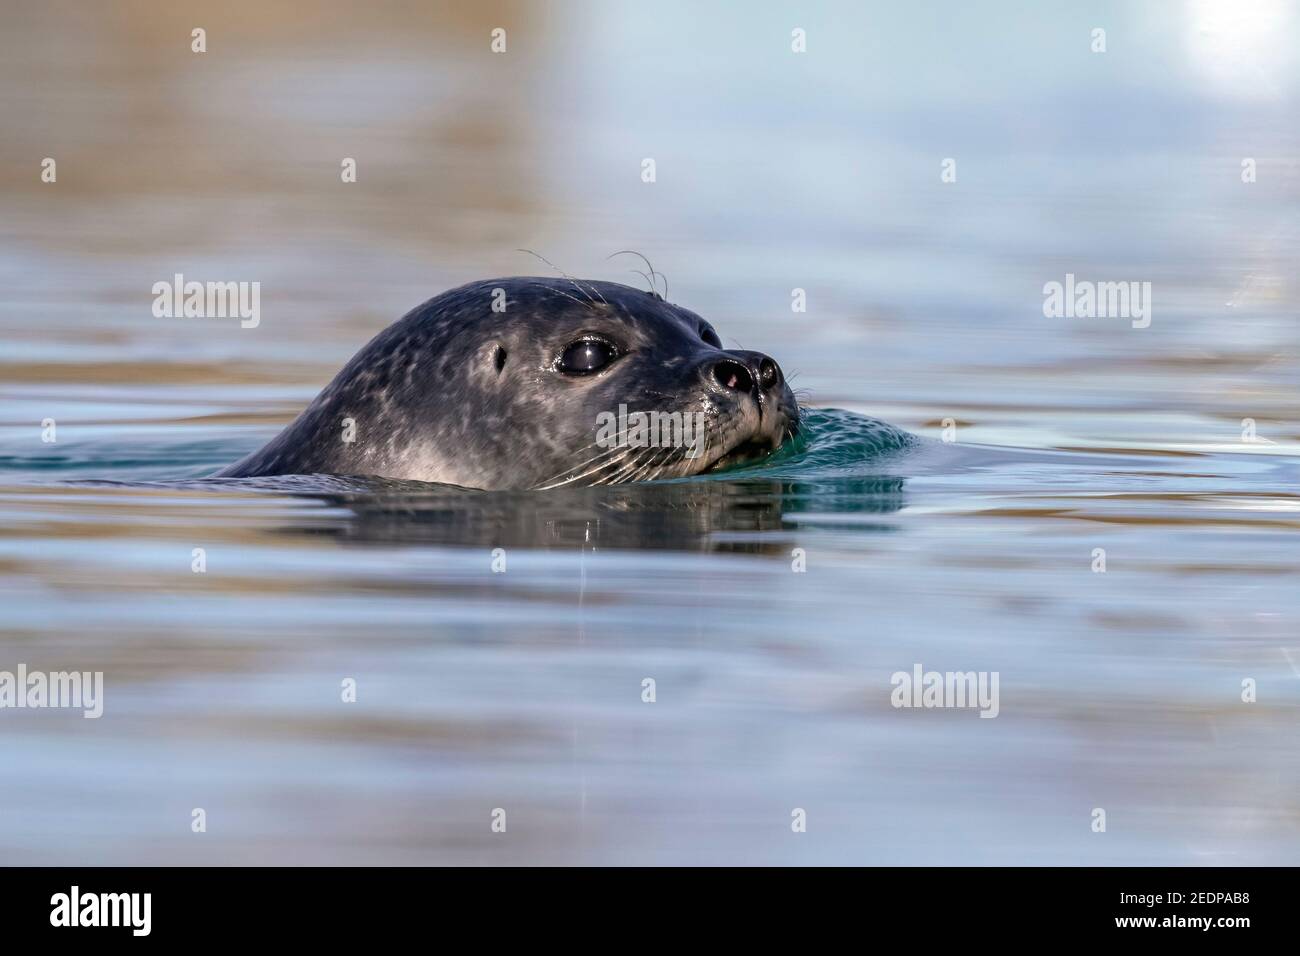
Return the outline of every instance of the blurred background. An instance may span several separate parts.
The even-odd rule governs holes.
[[[845,863],[1294,862],[1300,843],[1296,543],[1300,384],[1300,5],[1275,0],[1068,4],[556,3],[0,3],[0,667],[104,669],[106,715],[0,711],[0,862],[834,862]],[[531,248],[573,275],[643,284],[623,249],[638,249],[669,279],[669,298],[709,318],[727,342],[772,353],[812,402],[872,414],[936,439],[951,418],[960,442],[1063,451],[1059,465],[1013,463],[902,476],[906,487],[722,483],[694,493],[425,502],[423,521],[345,501],[223,490],[68,483],[198,478],[254,449],[294,416],[368,337],[429,296],[474,278],[549,272]],[[1002,670],[1002,717],[891,711],[888,674],[925,667]],[[1043,283],[1079,279],[1152,283],[1153,323],[1043,317]],[[152,284],[173,277],[261,283],[261,321],[154,318]],[[1112,807],[1109,833],[1089,832],[1091,808]],[[509,835],[488,832],[493,807],[511,810]],[[512,552],[506,576],[487,570],[494,545]],[[360,680],[357,704],[338,702],[340,678]],[[1239,702],[1243,677],[1265,688],[1254,706]],[[809,833],[789,832],[794,806],[809,810]],[[208,808],[209,832],[190,832],[191,808]],[[643,705],[639,682],[654,675],[661,699]],[[809,551],[809,573],[790,573],[794,546]],[[190,573],[192,548],[208,549],[209,572]],[[1089,570],[1096,546],[1112,556],[1106,575]],[[41,442],[43,419],[57,421],[58,443]],[[340,181],[342,159],[356,159],[357,182]],[[1084,452],[1131,456],[1123,468]]]

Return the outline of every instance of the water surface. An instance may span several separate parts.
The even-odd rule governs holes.
[[[0,710],[0,861],[8,863],[1294,863],[1300,855],[1300,465],[1296,7],[1284,3],[1104,5],[1086,14],[1011,6],[906,10],[832,4],[794,16],[781,6],[605,4],[389,5],[313,13],[239,3],[172,10],[153,5],[4,7],[0,51],[0,668],[103,670],[105,713]],[[391,482],[205,481],[283,427],[369,337],[417,303],[461,281],[537,271],[528,247],[580,275],[640,283],[612,253],[631,245],[669,276],[671,298],[709,318],[726,341],[775,355],[815,412],[807,449],[743,472],[641,486],[498,494]],[[150,286],[174,275],[262,282],[262,323],[153,318]],[[890,677],[914,666],[1000,673],[1000,714],[892,708]],[[1154,321],[1045,319],[1041,287],[1065,277],[1153,282]],[[860,414],[887,420],[925,439],[919,454],[880,455],[860,441]],[[486,38],[503,23],[512,52],[493,57]],[[186,39],[199,20],[213,39],[200,57]],[[792,25],[808,29],[809,53],[788,52]],[[1097,22],[1109,30],[1106,55],[1087,48]],[[343,156],[358,158],[358,183],[339,182]],[[58,183],[38,179],[43,156],[58,158]],[[1241,182],[1241,158],[1257,159],[1258,181]],[[957,182],[939,181],[943,158],[957,158]],[[640,181],[644,157],[658,159],[657,182]],[[807,833],[791,832],[792,809],[807,811]]]

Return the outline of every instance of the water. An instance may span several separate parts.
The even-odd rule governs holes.
[[[1116,5],[1089,12],[832,7],[801,13],[810,52],[790,55],[788,11],[626,4],[519,4],[476,14],[430,4],[299,17],[238,3],[191,10],[5,7],[0,81],[0,667],[105,672],[104,717],[57,710],[0,710],[0,861],[8,863],[1295,863],[1300,846],[1299,323],[1296,6]],[[580,275],[639,283],[611,253],[632,245],[669,276],[671,298],[709,318],[726,341],[774,354],[810,406],[807,446],[745,471],[639,486],[499,494],[383,481],[205,480],[276,433],[371,335],[424,298],[472,278],[537,271],[529,247]],[[262,282],[262,323],[153,318],[150,286],[174,275]],[[915,666],[1000,674],[1000,714],[891,707],[891,675]],[[1153,283],[1153,321],[1044,318],[1042,286],[1065,277]],[[917,448],[884,452],[864,415],[919,435]],[[184,39],[200,20],[214,39],[202,57]],[[488,31],[506,23],[508,56],[487,54]],[[58,158],[58,183],[40,183],[39,158]],[[339,183],[342,156],[358,158],[358,183]],[[1087,34],[1101,23],[1111,46],[1092,55]],[[957,183],[939,183],[942,158],[957,158]],[[643,157],[658,159],[658,181],[640,182]],[[1258,181],[1241,182],[1241,158],[1256,158]],[[808,312],[791,312],[791,289],[807,290]]]

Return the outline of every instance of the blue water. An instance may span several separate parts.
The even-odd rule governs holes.
[[[1295,863],[1300,856],[1300,268],[1295,4],[1159,3],[1088,8],[821,6],[794,14],[784,6],[614,3],[511,7],[509,56],[485,50],[499,14],[431,5],[298,16],[249,3],[188,9],[33,10],[0,28],[0,666],[104,671],[104,712],[0,708],[0,863]],[[803,443],[756,467],[684,481],[512,494],[349,478],[207,479],[288,423],[366,340],[417,303],[470,279],[535,271],[529,247],[579,276],[639,282],[612,253],[634,246],[670,279],[670,298],[708,318],[725,340],[774,355],[809,408]],[[149,289],[175,274],[263,283],[261,324],[154,318]],[[1153,283],[1153,323],[1045,317],[1042,288],[1065,277]],[[891,676],[915,667],[1000,674],[1000,712],[892,707]],[[200,15],[215,40],[202,58],[180,43]],[[880,420],[916,439],[882,448]],[[808,54],[788,52],[792,25],[808,30]],[[58,183],[41,183],[37,163],[57,156]],[[343,156],[358,158],[358,183],[338,181]],[[1091,54],[1088,35],[1101,25],[1110,49]],[[658,182],[641,182],[642,158],[658,160]]]

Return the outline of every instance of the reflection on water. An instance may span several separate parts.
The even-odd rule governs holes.
[[[320,531],[345,542],[550,549],[554,548],[699,549],[739,553],[781,555],[787,553],[761,533],[782,530],[785,509],[795,512],[811,488],[796,484],[751,479],[745,480],[654,485],[630,494],[626,489],[580,489],[543,493],[478,495],[452,489],[432,495],[352,496],[337,500],[351,512],[347,521]],[[841,492],[852,513],[880,514],[896,511],[901,507],[902,478],[854,482]],[[309,529],[289,528],[291,534]]]
[[[344,479],[325,476],[291,476],[269,479],[201,480],[191,485],[210,490],[229,487],[311,495],[347,509],[348,522],[323,530],[344,542],[436,544],[454,546],[551,548],[694,549],[760,554],[784,554],[758,533],[785,528],[785,513],[832,509],[853,514],[890,514],[903,508],[904,479],[898,476],[921,445],[913,436],[878,421],[831,410],[809,409],[804,416],[802,437],[762,464],[700,478],[617,486],[555,489],[547,492],[491,493],[387,479]]]
[[[925,13],[838,5],[801,12],[810,52],[791,56],[787,8],[612,3],[320,5],[311,12],[246,3],[5,6],[0,47],[0,666],[105,671],[105,714],[0,709],[0,862],[688,863],[1294,863],[1300,850],[1300,575],[1299,237],[1296,8],[1270,2],[1244,15],[1204,1],[1107,8],[1108,53],[1089,52],[1090,21],[1021,6]],[[809,400],[897,423],[925,440],[886,451],[866,418],[818,410],[807,449],[744,472],[642,486],[499,494],[392,482],[331,479],[206,480],[287,423],[369,336],[428,296],[472,278],[532,271],[531,247],[574,273],[637,283],[606,255],[632,246],[670,277],[672,298],[708,317],[725,340],[774,354]],[[172,274],[262,283],[262,325],[153,318],[149,289]],[[892,709],[890,675],[914,666],[1001,673],[1000,715]],[[1153,283],[1153,324],[1043,318],[1041,289],[1065,276]],[[188,51],[194,25],[208,28],[209,53]],[[495,26],[509,30],[509,54],[488,51]],[[57,184],[39,180],[44,156],[58,158]],[[358,160],[358,182],[339,181],[342,158]],[[190,832],[192,808],[208,811],[208,833]],[[793,807],[808,811],[808,833],[790,832]],[[957,159],[957,182],[939,182],[942,158]],[[658,182],[640,181],[643,157],[657,158]],[[508,810],[508,833],[490,832],[495,807]],[[1242,157],[1256,159],[1258,181],[1242,183]],[[791,312],[791,289],[806,290],[808,312]],[[1090,831],[1095,807],[1107,809],[1107,833]]]

